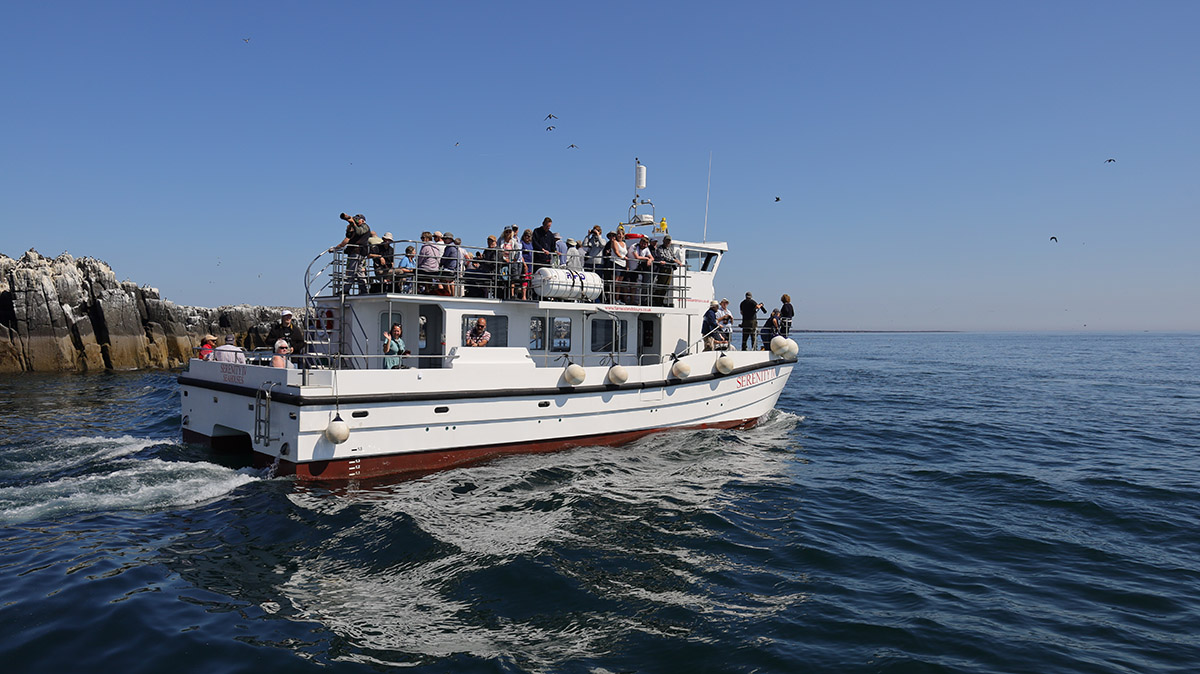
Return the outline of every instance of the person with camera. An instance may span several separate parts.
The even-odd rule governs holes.
[[[351,285],[357,284],[360,294],[366,294],[368,290],[364,265],[364,261],[369,251],[369,239],[376,235],[366,223],[365,217],[360,213],[352,217],[342,212],[338,217],[347,222],[345,237],[342,242],[329,249],[329,253],[345,248],[347,257],[345,282],[343,288],[343,294],[349,294]]]
[[[758,331],[757,313],[760,311],[765,314],[766,310],[762,304],[753,299],[751,292],[747,292],[744,299],[739,306],[742,322],[742,351],[754,350]]]

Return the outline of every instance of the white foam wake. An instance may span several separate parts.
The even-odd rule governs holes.
[[[111,470],[67,477],[40,483],[0,488],[0,522],[11,523],[54,518],[80,513],[127,510],[142,511],[193,505],[223,496],[242,485],[260,479],[254,471],[239,471],[204,462],[171,462],[158,459],[120,459],[112,463]]]

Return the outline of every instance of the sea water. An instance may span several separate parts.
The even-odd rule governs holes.
[[[616,449],[596,447],[506,459],[415,478],[332,486],[273,479],[232,457],[181,444],[175,374],[6,375],[0,383],[0,659],[6,671],[235,672],[287,671],[599,672],[1185,672],[1200,661],[1200,334],[800,334],[799,363],[776,409],[755,430],[666,433]]]

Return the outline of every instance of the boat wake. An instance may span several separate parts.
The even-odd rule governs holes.
[[[58,518],[85,513],[127,510],[152,510],[198,504],[224,495],[241,485],[260,479],[256,471],[231,469],[203,461],[164,460],[158,456],[177,449],[177,443],[125,435],[118,437],[93,436],[60,438],[8,449],[0,454],[0,523],[14,523]]]
[[[805,597],[747,593],[742,587],[717,592],[707,577],[729,574],[734,563],[712,549],[710,541],[746,538],[743,519],[757,517],[756,492],[792,484],[796,458],[789,439],[802,417],[774,410],[755,429],[687,431],[657,434],[620,448],[590,447],[545,455],[523,455],[392,484],[335,493],[324,487],[297,484],[289,497],[295,505],[326,517],[352,518],[359,524],[333,533],[324,550],[375,550],[376,565],[346,575],[342,555],[315,554],[295,561],[296,571],[279,587],[291,615],[324,624],[366,651],[342,656],[363,662],[403,664],[460,653],[486,658],[515,655],[532,669],[552,668],[564,662],[602,653],[613,640],[635,632],[651,638],[661,629],[654,615],[679,608],[741,620],[782,610]],[[527,586],[530,593],[557,592],[556,604],[600,600],[612,610],[561,623],[506,613],[492,603],[493,583]],[[378,558],[379,539],[421,541],[390,562]],[[642,549],[629,549],[631,539],[644,541]]]

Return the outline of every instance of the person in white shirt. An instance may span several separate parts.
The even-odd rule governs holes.
[[[213,355],[213,360],[222,362],[233,363],[247,363],[246,358],[242,349],[236,345],[236,339],[234,334],[228,334],[225,338],[225,343],[214,350]]]

